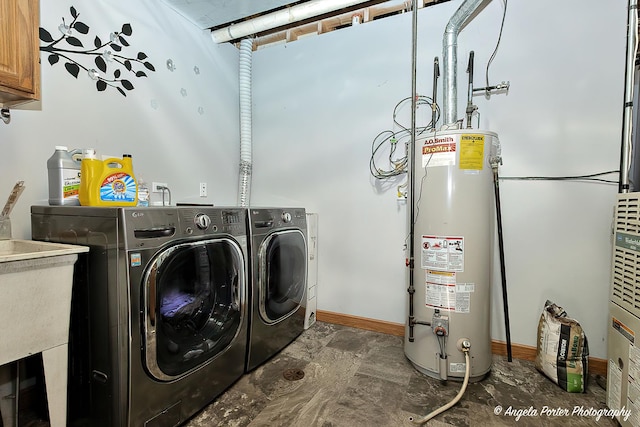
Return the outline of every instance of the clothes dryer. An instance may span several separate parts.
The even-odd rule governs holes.
[[[248,208],[251,261],[251,273],[252,279],[250,297],[251,303],[246,368],[247,372],[254,369],[283,349],[304,331],[307,279],[307,244],[306,213],[304,208]]]
[[[190,207],[113,208],[32,206],[32,236],[36,240],[74,243],[89,246],[90,250],[75,277],[72,302],[69,379],[70,425],[111,426],[175,426],[182,423],[205,406],[243,375],[245,367],[248,316],[246,300],[248,277],[248,252],[246,210],[237,208]]]

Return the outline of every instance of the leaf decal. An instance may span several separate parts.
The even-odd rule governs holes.
[[[104,91],[107,87],[107,86],[106,82],[100,79],[96,83],[96,87],[98,91]]]
[[[68,62],[64,64],[66,69],[73,77],[77,78],[79,73],[80,68],[77,64]]]
[[[53,38],[49,32],[45,29],[41,27],[39,29],[39,36],[40,40],[46,43],[48,43],[53,42]]]
[[[78,47],[83,47],[83,45],[81,41],[78,38],[70,36],[68,37],[65,38],[65,39],[70,45]]]
[[[128,36],[131,36],[132,32],[132,28],[130,24],[129,23],[122,25],[122,33]]]
[[[148,56],[144,52],[138,51],[135,57],[125,53],[131,45],[130,38],[133,32],[131,23],[122,24],[121,31],[111,31],[104,39],[96,34],[91,38],[90,32],[91,28],[88,23],[80,20],[78,10],[73,6],[69,6],[69,13],[73,19],[63,17],[62,22],[55,31],[51,32],[39,26],[40,51],[47,55],[47,60],[52,67],[62,61],[67,72],[77,79],[81,72],[87,72],[89,77],[96,82],[96,90],[100,92],[105,91],[109,88],[116,88],[123,96],[127,96],[126,92],[135,89],[131,77],[134,76],[138,78],[147,77],[147,71],[156,71],[152,63],[148,61]],[[105,77],[112,73],[114,77],[113,80]],[[94,45],[85,47],[83,43],[92,44]]]
[[[82,34],[87,34],[89,31],[89,26],[82,22],[78,21],[73,25],[73,28],[77,31]]]
[[[95,63],[99,70],[106,74],[107,69],[107,65],[106,62],[102,56],[98,56],[96,57],[95,58]]]

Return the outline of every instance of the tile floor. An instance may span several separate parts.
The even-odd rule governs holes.
[[[183,427],[390,427],[414,426],[408,419],[418,419],[447,403],[458,393],[461,383],[453,381],[443,384],[416,371],[403,354],[403,338],[328,323],[318,322],[294,342],[265,364],[243,377],[201,412],[185,423]],[[617,426],[616,422],[609,418],[577,415],[550,417],[540,414],[545,407],[571,411],[577,408],[598,410],[605,409],[605,392],[592,377],[586,394],[568,394],[537,371],[532,362],[517,360],[509,362],[503,356],[494,356],[492,371],[484,380],[470,385],[458,404],[423,425],[436,427],[513,426]],[[31,413],[25,413],[20,416],[22,427],[48,427],[49,423]],[[293,381],[285,379],[283,373],[289,370],[304,372],[304,377]],[[519,417],[503,413],[508,409],[539,414]],[[498,406],[502,408],[500,416],[493,413]]]
[[[416,371],[404,356],[403,341],[400,337],[318,322],[289,346],[265,364],[243,377],[210,405],[186,423],[186,427],[230,426],[271,427],[361,427],[411,426],[410,417],[419,418],[447,403],[458,393],[461,383],[452,381],[443,384]],[[532,362],[517,360],[509,362],[503,356],[494,356],[492,371],[486,379],[469,385],[465,394],[457,405],[425,424],[429,426],[590,426],[615,426],[613,419],[584,415],[551,417],[541,414],[545,407],[572,412],[577,408],[598,410],[605,409],[605,391],[597,384],[596,377],[591,380],[586,394],[569,394],[536,371]],[[285,379],[283,373],[290,369],[303,370],[304,378],[292,381]],[[513,412],[519,410],[539,414],[519,417],[503,414],[510,406]],[[499,415],[493,413],[499,406],[504,412]]]

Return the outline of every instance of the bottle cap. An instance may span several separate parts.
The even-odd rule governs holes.
[[[57,150],[68,151],[68,147],[66,146],[55,146],[55,150]]]

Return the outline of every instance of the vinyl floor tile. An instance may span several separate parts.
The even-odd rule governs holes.
[[[455,381],[442,382],[418,372],[404,356],[402,337],[317,322],[284,350],[263,365],[247,374],[205,409],[185,423],[184,427],[209,427],[216,426],[245,427],[397,427],[414,426],[410,419],[418,420],[451,401],[459,392],[462,383]],[[592,377],[586,394],[567,393],[536,370],[533,363],[517,359],[509,362],[503,356],[494,356],[491,372],[483,380],[470,384],[458,404],[424,424],[430,427],[527,426],[617,426],[612,419],[573,415],[554,417],[541,413],[555,408],[572,411],[576,407],[605,409],[606,393]],[[283,371],[294,368],[302,369],[305,374],[301,380],[289,381],[283,377]]]

